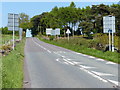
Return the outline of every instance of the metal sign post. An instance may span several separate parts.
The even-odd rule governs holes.
[[[111,34],[112,30],[108,30],[109,34],[109,51],[111,51]]]
[[[14,46],[14,39],[15,41],[14,36],[15,32],[14,23],[14,13],[13,16],[13,51],[14,49],[15,44]]]

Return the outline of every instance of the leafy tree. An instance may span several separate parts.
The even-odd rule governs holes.
[[[26,29],[30,29],[32,26],[29,20],[29,16],[28,15],[24,13],[20,13],[19,16],[20,18],[19,19],[20,27],[23,28],[24,31],[26,31]]]

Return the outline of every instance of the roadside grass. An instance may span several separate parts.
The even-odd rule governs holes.
[[[12,40],[13,36],[11,35],[6,35],[8,34],[4,35],[3,33],[2,38],[2,44],[6,44],[7,43],[11,40]],[[15,34],[15,39],[18,39],[20,37],[16,35]]]
[[[38,37],[40,40],[45,42],[51,44],[66,48],[77,52],[89,55],[104,59],[110,61],[117,63],[119,63],[120,65],[120,56],[119,58],[120,54],[120,53],[107,51],[108,52],[104,52],[96,49],[90,48],[88,48],[88,46],[89,40],[88,42],[84,40],[86,39],[81,39],[79,42],[77,38],[77,40],[73,39],[75,40],[70,40],[69,43],[67,39],[53,40],[47,40],[40,37]],[[79,43],[82,42],[84,43]],[[77,45],[76,43],[77,41]]]
[[[22,88],[23,82],[23,66],[24,52],[25,39],[24,38],[21,42],[16,45],[15,50],[10,52],[7,56],[2,57],[2,88]]]

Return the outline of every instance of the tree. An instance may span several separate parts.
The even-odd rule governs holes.
[[[29,20],[29,16],[28,15],[24,13],[20,13],[19,16],[20,16],[19,21],[20,27],[23,28],[24,31],[26,31],[26,29],[30,29],[31,27],[30,28],[28,24],[30,23]]]

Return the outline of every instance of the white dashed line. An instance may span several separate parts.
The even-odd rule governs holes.
[[[100,76],[116,76],[112,74],[111,74],[98,72],[94,71],[90,71]]]
[[[78,65],[81,67],[86,69],[97,68],[95,67],[87,66],[83,65]]]
[[[108,64],[117,64],[112,62],[108,61],[110,62],[105,63]]]
[[[46,49],[46,48],[40,45],[32,39],[35,44],[37,44],[37,45],[45,50],[47,50],[47,52],[51,53],[51,51]]]
[[[58,59],[55,60],[58,61],[59,61],[59,57]]]
[[[75,64],[71,62],[64,58],[63,59],[63,60],[72,65],[76,65]]]
[[[95,59],[98,61],[105,61],[102,59]]]
[[[52,52],[50,50],[46,50],[50,53]]]
[[[75,64],[83,64],[81,62],[71,61]]]
[[[91,58],[95,58],[96,57],[90,56],[87,57]]]
[[[70,63],[65,62],[64,63],[68,65]]]

